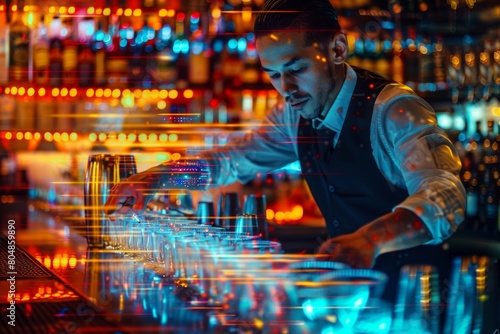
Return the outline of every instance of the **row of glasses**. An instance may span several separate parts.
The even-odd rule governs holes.
[[[219,195],[217,203],[217,216],[215,213],[215,206],[213,201],[201,201],[198,203],[197,214],[199,224],[220,226],[225,228],[229,231],[238,231],[241,227],[241,219],[249,215],[253,216],[255,221],[252,230],[243,232],[255,235],[260,234],[262,238],[267,240],[269,238],[267,221],[266,216],[266,196],[262,194],[250,194],[245,196],[241,207],[239,194],[235,192],[226,192]]]
[[[257,236],[228,231],[220,227],[198,224],[197,220],[166,217],[155,217],[155,219],[143,218],[140,222],[130,217],[124,225],[128,231],[125,240],[127,254],[163,272],[165,276],[178,286],[196,291],[196,296],[190,301],[210,307],[214,307],[213,316],[224,326],[243,323],[264,331],[271,331],[283,326],[289,327],[289,332],[312,332],[325,329],[336,329],[351,330],[358,319],[366,319],[372,304],[368,304],[368,296],[377,296],[372,287],[385,282],[382,276],[373,277],[378,273],[371,271],[351,271],[345,264],[316,260],[312,255],[294,255],[284,254],[280,243],[261,239]],[[377,305],[376,309],[387,311],[387,307]],[[372,311],[372,319],[381,313]],[[380,325],[387,326],[387,320]]]

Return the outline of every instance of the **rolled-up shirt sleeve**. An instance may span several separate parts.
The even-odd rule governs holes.
[[[253,179],[259,174],[269,172],[282,167],[297,160],[296,141],[297,126],[294,119],[289,114],[286,104],[279,103],[273,107],[259,126],[242,132],[237,132],[230,134],[227,145],[216,150],[202,152],[200,157],[204,158],[209,167],[212,185],[227,185],[237,181],[245,183]]]
[[[372,147],[374,151],[374,156],[382,172],[388,180],[395,185],[407,189],[410,196],[396,207],[405,208],[417,214],[427,226],[433,237],[429,244],[435,244],[441,242],[452,234],[464,219],[465,209],[465,190],[459,176],[461,165],[460,159],[455,148],[444,131],[437,126],[435,113],[430,105],[407,88],[396,85],[387,87],[379,96],[380,100],[376,104],[372,127]]]

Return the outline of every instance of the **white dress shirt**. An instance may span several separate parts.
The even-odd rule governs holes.
[[[461,166],[458,154],[443,130],[437,127],[436,115],[431,106],[405,85],[392,83],[386,86],[378,96],[375,102],[370,130],[371,144],[374,158],[380,171],[391,184],[408,190],[409,197],[395,207],[406,208],[417,214],[428,227],[433,237],[427,244],[439,243],[450,236],[464,219],[465,207],[465,190],[458,176]],[[204,152],[203,156],[212,160],[210,164],[211,183],[218,185],[226,185],[238,181],[245,183],[255,178],[258,173],[265,173],[283,167],[298,160],[297,134],[300,115],[292,110],[285,101],[281,101],[266,116],[263,122],[258,128],[238,134],[232,134],[227,146],[215,152]],[[333,105],[323,120],[318,119],[314,121],[315,126],[325,126],[336,132],[340,133],[358,77],[352,67],[346,65],[346,79]],[[338,134],[334,139],[333,146],[338,141]]]

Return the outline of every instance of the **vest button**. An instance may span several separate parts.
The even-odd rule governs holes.
[[[329,191],[332,193],[336,192],[335,191],[335,187],[332,185],[329,186]]]
[[[339,227],[340,223],[337,219],[334,219],[332,223],[334,227]]]

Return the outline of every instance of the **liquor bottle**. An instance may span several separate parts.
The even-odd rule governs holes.
[[[478,164],[482,163],[482,153],[483,148],[482,146],[485,138],[481,130],[481,120],[477,120],[475,123],[475,130],[470,139],[470,141],[467,147],[468,151],[469,149],[473,152],[474,160],[474,164]]]
[[[62,42],[59,38],[55,37],[50,40],[50,53],[49,57],[50,61],[49,66],[49,82],[51,86],[57,87],[62,85],[62,76],[63,72],[62,63]]]
[[[435,83],[434,70],[434,60],[433,55],[434,51],[433,46],[428,37],[424,36],[422,40],[418,44],[419,64],[419,83]]]
[[[494,128],[495,122],[491,118],[487,120],[487,134],[484,138],[482,144],[482,149],[483,163],[488,164],[496,164],[498,161],[498,144],[496,141],[496,134]]]
[[[253,34],[249,34],[247,37],[246,47],[242,54],[244,61],[244,68],[241,76],[243,84],[253,86],[257,85],[261,83],[261,73],[260,64],[256,50],[255,39]]]
[[[463,127],[458,133],[456,137],[455,146],[462,161],[465,157],[465,153],[467,152],[467,146],[469,142],[468,125],[468,121],[464,121],[463,123]]]
[[[108,47],[108,51],[106,61],[106,68],[107,86],[115,88],[126,88],[128,84],[128,76],[129,66],[126,53],[125,55],[127,40],[121,38],[119,32],[119,24],[118,17],[112,17],[112,23],[109,29],[109,33],[112,39],[112,44]]]
[[[94,30],[94,23],[93,19],[83,19],[78,24],[78,63],[77,68],[78,86],[84,88],[93,86],[95,82],[95,55],[92,51],[92,41]]]
[[[173,45],[173,51],[178,54],[177,63],[176,63],[178,71],[177,74],[176,89],[185,89],[189,86],[188,69],[188,59],[187,59],[189,52],[189,41],[186,37],[185,27],[186,23],[185,21],[186,15],[183,11],[176,14],[175,32],[176,38]]]
[[[142,31],[143,31],[143,43],[141,44],[140,69],[140,74],[138,84],[145,88],[153,88],[153,86],[157,87],[159,85],[155,77],[154,79],[154,72],[157,66],[155,63],[156,56],[155,39],[156,33],[153,27],[152,27],[145,21]]]
[[[10,49],[9,56],[9,82],[25,83],[31,81],[32,75],[30,67],[32,63],[32,57],[30,48],[31,38],[31,33],[29,27],[24,23],[22,18],[24,10],[24,0],[18,0],[17,4],[17,8],[9,28],[9,45]]]
[[[461,179],[463,183],[466,190],[466,214],[465,212],[466,219],[465,224],[466,228],[473,229],[477,229],[477,220],[479,204],[479,193],[478,172],[477,167],[474,162],[474,158],[472,152],[467,151],[462,161]]]
[[[104,86],[106,83],[105,67],[106,51],[106,46],[105,41],[107,35],[103,29],[103,22],[99,20],[97,23],[97,29],[94,34],[92,38],[92,50],[94,54],[95,60],[95,84],[98,86]]]
[[[154,76],[156,80],[161,88],[174,88],[178,73],[178,69],[176,64],[178,53],[173,52],[173,29],[167,18],[164,17],[162,26],[157,33],[156,42],[156,67]]]
[[[477,66],[478,61],[476,53],[475,47],[470,44],[465,44],[464,49],[464,83],[466,87],[465,93],[467,101],[473,101],[475,97],[475,88],[477,84],[478,76],[478,64]]]
[[[190,22],[190,34],[191,32],[190,50],[188,64],[188,71],[189,81],[192,86],[203,86],[209,83],[210,77],[210,53],[209,44],[206,40],[206,31],[203,31],[200,24],[201,16],[199,12],[191,13]]]
[[[433,64],[434,70],[434,79],[437,85],[437,89],[444,89],[447,87],[445,56],[444,48],[444,44],[442,36],[438,35],[437,40],[434,47],[433,57],[434,65]]]
[[[492,64],[494,56],[492,51],[493,47],[493,43],[490,38],[487,37],[482,41],[479,55],[478,70],[478,84],[482,86],[479,90],[478,94],[480,99],[487,101],[491,98],[492,88],[491,86],[493,82],[492,78],[493,74],[492,68]]]
[[[69,87],[73,87],[77,86],[78,80],[77,74],[78,64],[78,45],[75,39],[75,33],[73,27],[73,19],[67,19],[64,23],[65,27],[66,35],[62,43],[63,48],[62,55],[62,63],[63,73],[62,77],[63,85]]]
[[[92,51],[90,45],[86,44],[82,44],[79,46],[78,63],[78,86],[85,88],[93,86],[95,81],[94,78],[96,64],[95,63],[95,56]]]
[[[132,41],[128,43],[129,63],[130,72],[129,75],[129,82],[132,87],[142,87],[142,82],[144,75],[144,64],[143,53],[146,40],[148,32],[148,27],[147,22],[148,21],[144,20],[142,28],[133,34],[135,35]]]
[[[47,85],[49,82],[49,74],[50,52],[50,45],[48,35],[48,30],[45,24],[45,17],[46,16],[42,15],[40,21],[36,30],[36,34],[33,39],[34,40],[33,51],[33,62],[34,80],[36,84],[43,85]]]

